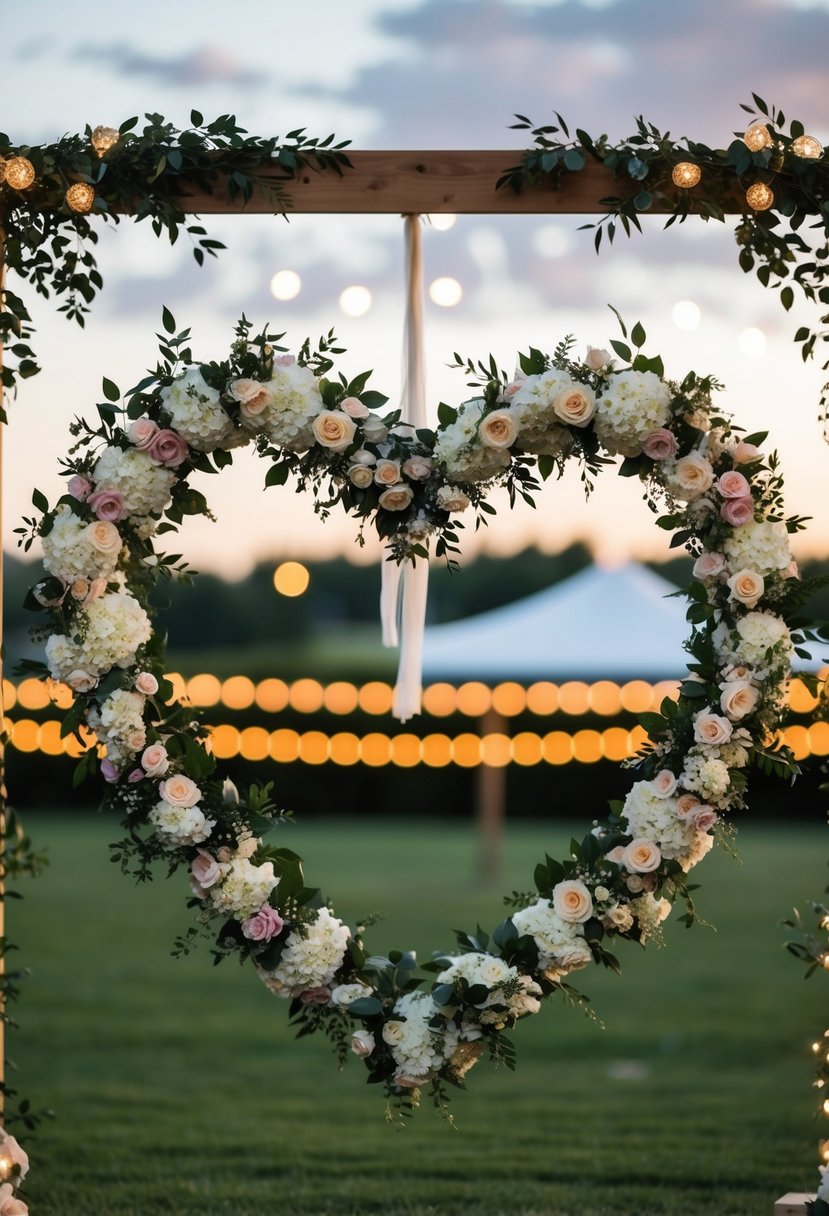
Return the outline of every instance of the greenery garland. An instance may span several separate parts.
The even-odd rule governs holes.
[[[154,862],[189,874],[196,922],[175,944],[184,954],[202,934],[215,935],[214,958],[248,958],[270,990],[287,1000],[300,1036],[321,1030],[331,1038],[341,1064],[352,1050],[402,1114],[408,1114],[426,1086],[440,1108],[481,1054],[514,1066],[509,1030],[553,994],[582,1002],[569,983],[571,973],[593,962],[619,970],[613,940],[648,941],[678,898],[685,902],[684,923],[696,917],[686,874],[726,832],[724,815],[743,806],[750,766],[790,778],[798,766],[777,739],[792,653],[822,634],[804,627],[796,614],[814,587],[798,580],[787,538],[803,521],[784,517],[778,460],[761,452],[762,435],[745,436],[711,402],[715,381],[689,373],[680,383],[665,381],[661,360],[641,354],[646,334],[638,324],[625,339],[576,361],[568,338],[549,357],[532,348],[509,378],[493,363],[455,362],[482,375],[481,394],[454,411],[443,405],[438,433],[408,428],[397,414],[376,415],[383,398],[367,388],[368,378],[333,376],[334,334],[287,356],[275,336],[240,320],[229,359],[200,363],[166,309],[159,365],[125,397],[106,379],[95,425],[78,419],[65,469],[68,490],[53,506],[35,489],[35,514],[19,532],[24,547],[42,537],[47,573],[29,593],[28,606],[43,613],[49,676],[66,682],[76,694],[61,728],[89,745],[77,776],[99,769],[109,787],[105,803],[123,819],[126,834],[113,847],[113,860],[140,879],[150,878]],[[299,856],[262,838],[287,816],[271,802],[271,785],[244,793],[217,779],[205,732],[188,706],[175,703],[164,670],[163,641],[146,612],[153,584],[181,568],[180,557],[157,552],[153,541],[207,505],[187,481],[192,470],[222,469],[236,448],[251,443],[268,463],[267,484],[295,475],[324,515],[338,504],[389,538],[399,560],[425,555],[429,541],[451,554],[464,508],[485,522],[489,489],[502,484],[530,501],[539,481],[575,458],[587,479],[622,453],[621,473],[638,476],[659,524],[697,556],[689,596],[689,669],[677,699],[640,718],[652,741],[635,763],[639,779],[563,860],[546,857],[534,868],[534,889],[507,897],[510,912],[491,934],[458,932],[456,945],[424,965],[431,987],[406,950],[378,958],[367,951],[364,924],[349,930],[306,882]]]
[[[794,335],[804,361],[812,357],[817,340],[829,341],[829,202],[829,159],[817,139],[806,134],[803,123],[795,119],[786,126],[785,114],[752,93],[754,104],[740,107],[754,119],[743,136],[738,133],[726,149],[715,149],[684,137],[679,142],[640,116],[634,134],[613,145],[605,134],[595,137],[578,128],[573,139],[563,118],[556,112],[557,125],[536,126],[522,114],[512,129],[531,130],[535,146],[524,153],[519,164],[503,173],[496,188],[562,187],[568,175],[581,172],[590,161],[604,165],[619,183],[619,193],[600,200],[606,214],[592,228],[597,253],[605,236],[611,244],[620,229],[627,236],[641,229],[640,217],[655,205],[668,212],[665,228],[696,214],[707,220],[725,221],[725,209],[738,205],[742,213],[735,230],[741,270],[755,273],[762,286],[779,291],[782,305],[788,311],[794,303],[794,284],[806,299],[825,308],[819,318],[820,330],[801,326]],[[821,419],[826,423],[829,388],[826,384],[821,397]]]
[[[138,117],[124,121],[118,129],[100,126],[41,146],[13,145],[7,135],[0,133],[0,228],[4,229],[6,266],[43,296],[61,299],[58,310],[81,325],[103,282],[92,250],[99,237],[89,219],[94,215],[119,223],[119,212],[129,211],[137,222],[148,220],[156,236],[166,235],[172,245],[184,234],[192,241],[194,258],[199,265],[225,247],[182,209],[189,194],[223,190],[231,200],[248,201],[256,189],[272,202],[274,213],[284,213],[291,204],[287,184],[303,169],[341,173],[351,166],[345,151],[349,141],[335,142],[335,136],[311,137],[301,128],[281,138],[250,136],[231,114],[206,123],[198,110],[191,111],[191,126],[181,131],[159,114],[145,114],[145,125],[138,131]],[[2,367],[2,385],[8,390],[39,370],[32,346],[32,320],[23,299],[7,287],[4,307],[0,312],[0,339],[13,360]]]

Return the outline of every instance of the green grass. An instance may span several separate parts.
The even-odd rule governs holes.
[[[39,1216],[268,1215],[545,1216],[744,1216],[770,1213],[773,1200],[786,1190],[813,1186],[817,1135],[808,1044],[825,1023],[825,982],[820,975],[804,985],[801,968],[781,950],[780,914],[823,889],[820,827],[773,829],[748,824],[741,835],[742,867],[720,854],[701,866],[702,911],[720,930],[669,928],[667,949],[624,952],[624,976],[581,975],[607,1029],[554,1001],[516,1032],[520,1068],[513,1074],[480,1063],[454,1105],[455,1131],[426,1105],[402,1132],[385,1124],[382,1096],[364,1085],[359,1063],[338,1074],[325,1041],[294,1041],[286,1026],[286,1006],[269,995],[250,970],[227,964],[214,970],[206,953],[176,962],[169,947],[188,916],[179,879],[136,889],[107,862],[106,842],[116,834],[98,818],[33,814],[32,830],[51,847],[52,867],[11,910],[11,932],[34,971],[19,1011],[24,1028],[12,1042],[22,1086],[36,1103],[54,1106],[58,1117],[28,1144],[33,1162],[28,1198]],[[334,896],[340,913],[350,919],[383,908],[390,918],[370,932],[373,949],[416,946],[422,956],[451,943],[449,929],[500,920],[500,891],[529,885],[532,863],[546,849],[562,852],[570,835],[564,827],[511,826],[504,882],[491,892],[472,881],[474,840],[462,825],[315,822],[284,830],[286,839],[309,859],[308,876]]]

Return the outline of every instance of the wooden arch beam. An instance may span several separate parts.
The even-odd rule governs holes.
[[[607,209],[600,200],[639,193],[644,184],[623,178],[618,179],[602,164],[590,160],[581,172],[565,174],[560,187],[526,187],[519,194],[507,187],[495,190],[497,180],[520,160],[520,150],[485,151],[363,151],[348,152],[353,167],[340,175],[304,169],[293,179],[286,179],[278,169],[268,166],[254,176],[283,184],[291,199],[290,211],[297,213],[372,214],[437,214],[443,212],[463,214],[604,214]],[[230,199],[221,187],[212,194],[196,189],[180,202],[185,211],[206,215],[245,212],[251,214],[271,213],[276,209],[267,189],[259,189],[248,203]],[[740,214],[745,207],[737,198],[724,209],[730,214]],[[669,214],[672,209],[654,204],[649,213]]]

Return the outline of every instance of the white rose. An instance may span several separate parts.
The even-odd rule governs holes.
[[[403,511],[409,506],[413,498],[414,493],[410,485],[403,484],[390,487],[381,493],[378,499],[379,506],[390,511]]]
[[[372,466],[376,464],[377,458],[374,454],[362,448],[351,454],[351,460],[356,464],[361,464],[367,466]]]
[[[569,425],[581,428],[588,426],[596,412],[597,406],[595,395],[589,387],[575,384],[559,392],[554,401],[554,412],[563,422]]]
[[[726,561],[722,554],[714,552],[704,552],[699,556],[694,565],[692,572],[695,579],[704,579],[716,577],[726,569]]]
[[[613,358],[611,354],[608,350],[601,348],[595,348],[588,345],[584,362],[591,370],[600,371],[611,366],[613,362]]]
[[[378,443],[383,442],[388,436],[388,428],[380,417],[370,413],[363,423],[362,427],[363,435],[369,442]]]
[[[366,464],[354,464],[348,470],[348,477],[352,484],[359,488],[363,489],[372,484],[374,477],[372,470]]]
[[[515,442],[518,433],[515,420],[508,410],[502,409],[493,411],[482,420],[478,429],[479,438],[484,445],[497,450],[509,448]]]
[[[419,455],[415,455],[407,459],[402,466],[403,473],[409,478],[413,480],[424,480],[429,477],[432,471],[433,463],[431,458]]]
[[[372,995],[372,989],[364,984],[356,983],[338,985],[332,988],[330,996],[331,1002],[338,1007],[346,1008],[356,1000]]]
[[[374,1036],[371,1032],[364,1030],[359,1030],[353,1033],[351,1041],[351,1049],[353,1053],[362,1058],[370,1056],[374,1050],[376,1045]]]
[[[314,418],[312,426],[314,437],[318,444],[332,451],[344,451],[352,443],[356,430],[356,423],[347,415],[341,411],[324,410]]]
[[[728,578],[727,583],[731,593],[729,599],[743,604],[749,608],[755,607],[764,593],[765,586],[763,577],[752,569],[742,569]]]
[[[669,479],[676,495],[690,501],[702,495],[712,486],[714,479],[713,469],[709,461],[699,453],[694,451],[676,461]]]
[[[385,1023],[383,1027],[382,1034],[383,1040],[390,1046],[400,1045],[405,1035],[405,1023],[398,1020],[390,1020]]]
[[[84,693],[89,691],[96,686],[98,682],[98,678],[83,670],[78,669],[66,675],[65,682],[71,689],[77,692]]]
[[[470,504],[470,498],[459,487],[451,485],[444,485],[439,488],[436,495],[436,500],[439,507],[450,513],[464,511]]]

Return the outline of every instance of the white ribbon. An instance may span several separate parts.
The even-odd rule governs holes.
[[[394,561],[384,561],[382,565],[381,620],[384,646],[396,646],[400,637],[400,653],[392,714],[403,723],[420,711],[422,686],[422,656],[428,583],[428,562],[421,558],[417,563],[409,562],[403,566]],[[427,427],[425,375],[423,270],[422,260],[420,216],[408,214],[405,218],[406,275],[406,309],[405,313],[401,410],[402,421],[417,429]],[[398,635],[398,614],[401,627]]]

